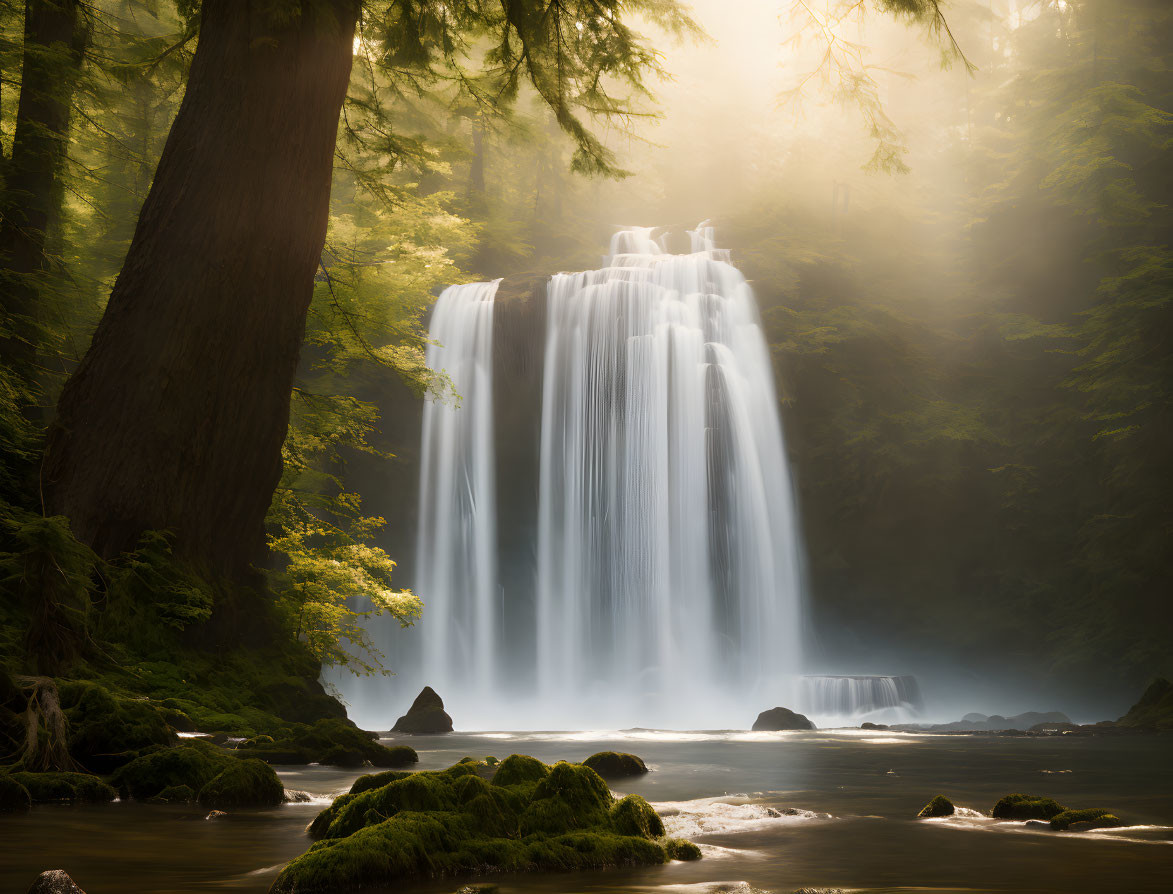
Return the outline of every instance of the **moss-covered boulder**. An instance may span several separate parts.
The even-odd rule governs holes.
[[[152,803],[190,803],[196,800],[196,793],[189,785],[176,785],[165,788],[157,794],[148,799]]]
[[[413,702],[407,713],[399,718],[391,731],[415,735],[448,733],[453,731],[452,718],[445,712],[442,698],[430,687],[425,686]]]
[[[669,839],[665,841],[665,848],[670,859],[682,861],[694,861],[702,858],[702,853],[699,847],[695,843],[681,839]]]
[[[88,682],[62,682],[59,687],[62,708],[69,722],[68,745],[70,753],[84,768],[97,773],[110,773],[135,757],[141,750],[155,746],[167,746],[176,743],[176,737],[163,712],[145,698],[133,698],[117,695],[99,684]]]
[[[64,801],[73,802],[107,802],[115,800],[117,793],[115,789],[97,777],[89,774],[68,772],[44,772],[40,773],[19,772],[11,774],[10,778],[26,789],[33,803],[56,802]]]
[[[391,782],[405,778],[410,775],[412,771],[388,770],[380,773],[364,775],[357,778],[349,790],[349,794],[357,794],[384,786]]]
[[[140,800],[149,800],[168,788],[185,785],[197,793],[213,778],[235,761],[230,753],[208,742],[193,739],[178,747],[161,749],[141,756],[120,768],[113,776],[114,785],[125,795]]]
[[[1173,729],[1173,684],[1168,679],[1158,678],[1149,685],[1139,700],[1117,723],[1121,726],[1141,729],[1160,730]]]
[[[9,812],[23,812],[29,810],[31,803],[31,797],[27,788],[7,774],[0,774],[0,813]]]
[[[583,765],[588,766],[604,779],[615,779],[646,774],[649,770],[643,760],[635,755],[627,753],[619,753],[611,751],[595,753],[583,761]]]
[[[1050,821],[1050,828],[1059,831],[1085,831],[1097,828],[1104,828],[1117,827],[1124,825],[1123,821],[1109,810],[1102,808],[1089,808],[1085,809],[1066,810],[1052,817]]]
[[[1066,808],[1052,799],[1038,796],[1015,793],[1003,797],[994,806],[991,812],[992,817],[1000,819],[1029,820],[1029,819],[1048,820],[1063,812]]]
[[[663,839],[663,824],[647,802],[634,794],[617,801],[597,773],[581,764],[558,763],[551,767],[529,757],[513,755],[493,767],[469,758],[443,771],[421,771],[393,779],[379,787],[355,786],[361,789],[337,798],[313,823],[309,833],[320,840],[283,870],[274,883],[271,892],[330,892],[391,885],[406,878],[485,871],[576,870],[621,865],[657,864],[672,859],[696,859],[701,852],[688,842]]]
[[[274,806],[284,801],[284,787],[271,766],[262,761],[253,759],[233,762],[204,785],[198,794],[198,803],[205,807],[228,808]]]
[[[372,734],[360,730],[349,721],[335,718],[321,719],[310,726],[295,725],[286,735],[273,736],[261,735],[250,738],[238,747],[240,757],[261,759],[274,764],[290,763],[295,764],[317,763],[334,766],[356,768],[368,763],[377,767],[398,767],[407,766],[418,761],[418,754],[409,746],[386,747],[377,742]]]
[[[943,795],[938,795],[931,800],[917,815],[918,818],[935,818],[939,817],[950,816],[955,813],[955,807],[952,801]]]

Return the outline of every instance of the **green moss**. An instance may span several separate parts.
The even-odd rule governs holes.
[[[702,853],[699,847],[695,844],[689,841],[681,839],[670,839],[665,842],[665,849],[670,859],[684,861],[692,861],[702,859]]]
[[[648,769],[643,760],[637,756],[631,754],[607,751],[597,753],[584,760],[583,764],[605,778],[620,778],[638,775],[646,774]]]
[[[664,836],[664,828],[662,820],[647,801],[638,795],[630,794],[616,802],[611,808],[611,826],[619,835],[632,835],[647,838],[658,838]]]
[[[1103,808],[1089,808],[1085,809],[1065,810],[1051,818],[1050,825],[1054,830],[1065,831],[1075,823],[1089,824],[1082,827],[1088,829],[1095,828],[1118,827],[1124,825],[1123,821],[1108,810]]]
[[[233,762],[213,778],[199,791],[198,802],[203,807],[230,808],[260,806],[274,806],[284,801],[284,787],[272,768],[263,761],[253,759]]]
[[[0,813],[7,812],[20,812],[27,811],[31,804],[31,797],[27,788],[8,774],[0,774]]]
[[[1062,805],[1050,798],[1015,793],[1003,797],[994,806],[990,814],[995,818],[1004,819],[1033,819],[1048,820],[1067,809]]]
[[[549,767],[535,758],[525,755],[512,754],[497,764],[495,773],[492,781],[494,785],[511,786],[521,783],[537,783],[544,779],[549,772]]]
[[[189,803],[196,800],[196,794],[190,786],[186,785],[168,786],[156,795],[148,799],[151,803]]]
[[[186,744],[173,748],[161,749],[137,758],[119,769],[114,775],[113,781],[120,791],[136,799],[145,800],[158,795],[165,789],[177,786],[187,786],[198,793],[209,781],[236,761],[231,754],[207,742],[191,740]]]
[[[57,772],[34,773],[26,772],[11,773],[11,778],[26,789],[34,803],[61,801],[84,802],[106,802],[114,800],[117,796],[115,789],[95,776],[81,773]]]
[[[931,818],[948,816],[953,815],[955,811],[955,807],[951,800],[942,795],[938,795],[931,800],[917,815],[918,818]]]
[[[248,740],[240,746],[241,756],[254,757],[273,763],[311,763],[347,767],[360,767],[367,763],[380,767],[403,767],[418,761],[418,754],[409,746],[386,747],[348,721],[335,718],[326,718],[309,725],[295,725],[279,737],[258,736]]]
[[[389,783],[405,778],[410,775],[410,771],[389,770],[378,773],[359,776],[352,785],[349,791],[352,794],[357,794],[381,787]]]
[[[499,764],[490,784],[484,777],[493,767],[469,757],[443,771],[422,771],[410,774],[375,774],[357,781],[352,792],[339,798],[312,823],[309,833],[320,840],[281,872],[272,892],[330,892],[391,885],[402,878],[480,871],[574,870],[608,866],[664,863],[667,859],[696,859],[700,850],[686,842],[664,840],[661,820],[643,798],[631,794],[617,802],[601,778],[587,766],[563,763],[549,767],[532,758],[514,755]]]
[[[171,745],[177,740],[163,714],[146,698],[134,699],[117,695],[99,684],[88,682],[64,682],[59,685],[62,708],[69,722],[68,746],[71,755],[85,767],[95,772],[109,773],[131,760],[144,748]]]

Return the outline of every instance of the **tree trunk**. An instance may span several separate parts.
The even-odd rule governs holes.
[[[183,102],[167,141],[120,276],[82,364],[64,388],[47,450],[44,484],[51,511],[69,516],[76,535],[106,557],[134,547],[144,529],[167,529],[175,534],[177,552],[215,574],[242,574],[263,545],[263,520],[280,474],[292,384],[328,219],[330,182],[338,119],[349,78],[359,0],[319,0],[294,21],[274,22],[263,10],[273,4],[240,0],[204,0],[199,41]]]
[[[36,345],[37,290],[27,276],[49,269],[45,253],[46,235],[54,207],[61,197],[60,176],[66,153],[72,98],[90,32],[78,0],[26,0],[22,77],[12,150],[5,173],[5,191],[0,232],[0,267],[3,271],[2,311],[14,331],[0,342],[5,358],[28,367],[34,362]]]

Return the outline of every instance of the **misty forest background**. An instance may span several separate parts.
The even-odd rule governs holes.
[[[1173,673],[1172,549],[1173,276],[1171,188],[1173,8],[1162,0],[1078,0],[1009,4],[994,0],[779,7],[759,22],[738,22],[716,2],[696,4],[707,38],[665,3],[639,4],[660,57],[641,57],[651,98],[609,105],[603,126],[588,132],[542,90],[541,72],[520,84],[498,66],[448,67],[444,29],[428,32],[427,3],[369,3],[360,20],[334,155],[326,244],[316,271],[277,484],[260,538],[235,538],[231,560],[210,560],[206,543],[188,550],[180,529],[111,531],[73,513],[45,477],[66,468],[52,451],[59,395],[85,354],[123,265],[162,154],[188,83],[201,26],[198,4],[101,0],[91,2],[0,2],[0,173],[3,177],[0,429],[4,588],[0,648],[9,669],[98,678],[153,692],[183,665],[185,680],[267,673],[240,649],[313,677],[319,662],[375,672],[396,662],[366,648],[361,604],[410,622],[428,603],[398,586],[393,559],[409,566],[416,445],[401,422],[427,399],[459,400],[423,363],[427,312],[440,287],[457,282],[596,266],[614,225],[642,223],[684,228],[708,216],[755,290],[774,357],[804,528],[816,652],[878,660],[906,654],[982,676],[1030,674],[1039,688],[1074,692],[1123,711],[1152,675]],[[187,353],[162,392],[175,403],[204,400],[198,384],[220,364],[219,332],[207,330],[204,350]],[[159,276],[204,289],[176,242],[150,259]],[[136,336],[168,353],[164,303],[153,316],[148,291],[136,307],[154,322]],[[270,287],[268,270],[232,269],[236,295]],[[228,475],[207,497],[230,501],[240,484]],[[459,53],[479,54],[475,28]],[[235,187],[209,178],[208,193]],[[393,29],[416,26],[415,43]],[[275,111],[297,125],[296,107]],[[678,76],[660,83],[656,65]]]

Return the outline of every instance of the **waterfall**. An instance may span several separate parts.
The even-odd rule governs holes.
[[[417,628],[400,633],[385,618],[374,636],[399,675],[375,697],[370,684],[343,684],[355,716],[368,726],[386,728],[425,683],[441,693],[458,729],[747,728],[762,709],[795,703],[802,656],[798,526],[770,358],[751,289],[704,224],[691,234],[691,252],[672,255],[654,229],[632,228],[617,233],[601,270],[559,275],[525,293],[495,283],[455,286],[442,294],[432,315],[427,363],[450,377],[461,401],[427,403],[422,422],[419,525],[415,567],[406,580],[425,602]]]
[[[455,400],[432,400],[425,405],[421,443],[420,506],[415,585],[425,602],[425,614],[418,626],[422,638],[421,675],[444,694],[455,688],[472,697],[492,693],[500,647],[496,547],[496,506],[492,395],[493,308],[498,281],[451,286],[439,298],[432,316],[426,362],[434,372],[447,375],[455,392]]]
[[[803,678],[801,700],[803,710],[822,723],[849,722],[854,723],[868,717],[889,722],[907,722],[914,718],[923,707],[919,686],[915,677],[911,675],[890,676],[880,675],[811,675]]]
[[[745,726],[756,712],[786,698],[801,660],[798,530],[769,356],[750,287],[703,225],[691,234],[692,253],[670,255],[649,228],[623,230],[613,237],[610,257],[602,270],[554,276],[549,285],[542,417],[537,600],[537,678],[543,711],[562,722],[687,726]]]

